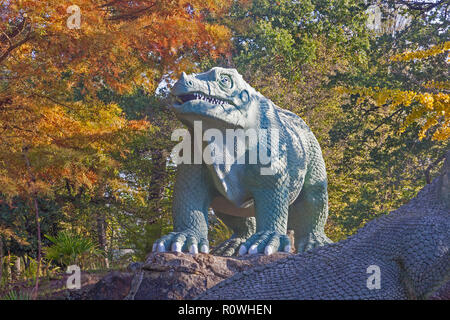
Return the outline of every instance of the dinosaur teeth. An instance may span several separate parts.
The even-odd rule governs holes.
[[[206,96],[200,93],[194,93],[190,95],[196,100],[200,100],[205,101],[212,104],[219,105],[223,105],[228,104],[226,101],[219,99],[211,97]],[[186,100],[188,100],[187,98]],[[185,102],[184,100],[183,102]]]
[[[205,101],[211,104],[224,106],[222,105],[228,105],[228,103],[224,100],[212,97],[209,97],[201,93],[187,93],[189,94],[185,94],[177,96],[175,100],[177,103],[182,104],[188,102],[188,101],[197,100]]]

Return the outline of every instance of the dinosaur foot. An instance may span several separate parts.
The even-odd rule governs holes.
[[[312,232],[300,238],[296,245],[298,253],[305,252],[332,242],[324,233],[312,233]]]
[[[237,255],[238,251],[238,249],[242,243],[243,244],[248,239],[244,238],[241,238],[238,237],[234,238],[230,238],[230,239],[223,242],[211,251],[212,254],[223,256],[230,256]]]
[[[264,253],[265,255],[269,255],[273,253],[278,251],[285,252],[291,252],[291,246],[290,241],[287,235],[283,235],[279,233],[271,231],[264,231],[262,232],[258,232],[253,235],[243,244],[241,246],[239,250],[239,255],[249,254]]]
[[[163,237],[156,241],[153,245],[152,252],[165,252],[169,251],[176,252],[188,252],[194,254],[198,253],[199,251],[203,253],[208,253],[209,249],[208,240],[205,238],[201,238],[196,235],[192,232],[188,231],[182,232],[172,232]]]

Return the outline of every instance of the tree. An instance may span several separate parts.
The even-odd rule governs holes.
[[[340,111],[343,116],[336,120],[329,134],[330,147],[334,152],[334,167],[331,171],[330,196],[334,219],[343,229],[345,233],[352,233],[368,220],[397,208],[415,195],[437,172],[437,167],[450,146],[445,134],[448,116],[448,101],[444,96],[449,93],[443,88],[432,88],[429,84],[443,83],[448,77],[448,69],[445,53],[439,53],[445,46],[439,45],[446,42],[446,37],[448,2],[437,2],[436,6],[423,5],[420,10],[411,8],[401,12],[411,20],[406,27],[395,32],[378,33],[371,41],[371,48],[367,66],[354,69],[353,73],[338,73],[332,80],[333,86],[343,86],[350,95],[344,94]],[[425,58],[405,61],[393,61],[418,56]],[[389,6],[399,5],[395,1],[388,1]],[[428,57],[428,53],[438,53],[437,55]]]
[[[399,129],[403,131],[413,122],[421,122],[421,129],[419,135],[420,139],[423,139],[428,131],[434,127],[432,139],[444,141],[450,138],[450,95],[448,94],[450,86],[449,81],[445,80],[439,81],[442,75],[438,75],[438,80],[431,79],[425,83],[418,83],[412,74],[408,76],[415,82],[414,87],[419,87],[426,91],[419,92],[411,90],[407,91],[399,89],[385,88],[373,87],[375,88],[352,88],[348,89],[342,88],[344,92],[352,94],[359,94],[361,99],[370,98],[376,106],[381,107],[387,105],[393,112],[391,116],[403,111],[402,107],[410,107],[412,109],[404,120],[404,125]],[[448,59],[447,55],[450,48],[450,41],[445,43],[434,45],[428,49],[398,54],[390,58],[391,61],[400,62],[418,61],[431,58],[439,55],[444,61]],[[402,69],[404,73],[408,73],[408,67],[404,65]]]
[[[5,1],[0,4],[0,129],[0,189],[4,198],[10,203],[18,197],[30,202],[36,219],[38,268],[39,273],[41,245],[40,234],[39,197],[54,198],[57,190],[67,188],[69,193],[78,194],[88,191],[110,189],[114,195],[127,186],[118,175],[120,163],[112,154],[126,155],[125,144],[151,127],[145,119],[127,121],[117,103],[103,103],[97,94],[101,89],[108,88],[120,93],[132,92],[138,86],[153,93],[159,82],[168,74],[192,67],[196,57],[203,55],[215,56],[227,53],[229,33],[225,27],[205,22],[207,14],[218,15],[228,7],[221,1],[176,1],[170,0],[154,2],[144,1],[96,1],[86,0],[74,1],[71,13],[67,13],[67,7],[59,1],[22,0],[18,1]],[[81,15],[81,25],[70,28],[66,21],[77,12]],[[40,277],[36,277],[36,294]]]

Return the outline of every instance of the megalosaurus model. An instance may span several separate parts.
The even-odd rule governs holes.
[[[208,231],[208,211],[211,207],[214,212],[234,233],[232,237],[215,249],[215,253],[222,255],[265,253],[270,254],[277,251],[289,252],[292,248],[287,232],[288,228],[295,231],[295,247],[299,253],[331,242],[323,232],[328,213],[327,179],[324,161],[318,141],[302,119],[289,111],[281,109],[247,84],[236,70],[216,67],[205,73],[189,75],[183,74],[170,93],[175,97],[173,107],[178,117],[188,128],[194,140],[198,139],[197,125],[201,125],[200,140],[203,148],[208,143],[216,153],[212,160],[179,164],[174,192],[173,213],[174,231],[155,242],[153,251],[188,251],[192,253],[209,252]],[[218,155],[223,148],[223,142],[211,138],[211,133],[236,134],[238,129],[249,135],[243,143],[243,152],[234,162],[228,162]],[[252,155],[260,155],[263,150],[270,158],[270,164],[265,163],[260,159],[252,159]]]

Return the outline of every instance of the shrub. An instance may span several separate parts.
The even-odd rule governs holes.
[[[84,268],[91,266],[103,254],[90,239],[81,235],[72,233],[67,231],[62,231],[55,237],[47,235],[44,236],[54,244],[44,249],[46,259],[53,261],[64,266],[74,265],[74,264]]]

